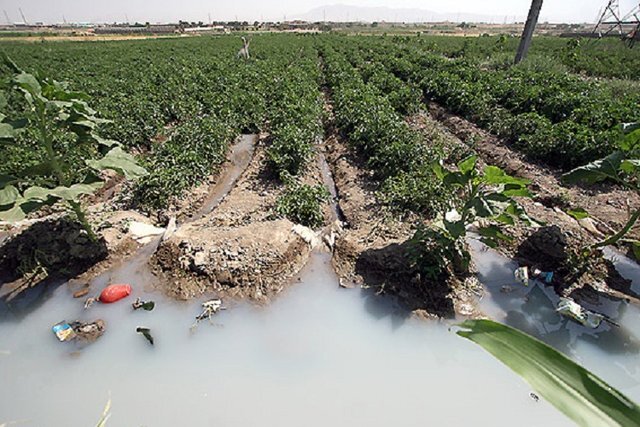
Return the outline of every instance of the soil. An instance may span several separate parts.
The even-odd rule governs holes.
[[[129,258],[141,246],[128,231],[128,224],[132,221],[151,223],[148,218],[136,212],[115,210],[107,203],[99,203],[87,209],[88,216],[101,238],[96,242],[92,242],[79,224],[68,217],[57,214],[35,220],[29,220],[19,223],[10,233],[0,246],[0,298],[12,299],[31,287],[68,280],[73,291],[81,288],[92,278]]]
[[[329,166],[335,181],[340,209],[344,218],[344,229],[335,245],[333,261],[334,267],[340,278],[340,286],[349,287],[358,286],[371,289],[374,293],[395,296],[402,306],[419,317],[453,317],[457,314],[474,317],[479,314],[476,307],[477,282],[446,276],[437,281],[425,280],[411,264],[408,254],[412,245],[409,241],[414,234],[416,218],[405,218],[402,222],[394,217],[379,201],[376,194],[378,184],[364,167],[363,163],[335,129],[328,127],[324,148]]]
[[[599,251],[578,264],[577,257],[583,247],[596,243],[612,230],[621,228],[628,218],[626,206],[635,206],[640,203],[640,198],[635,194],[607,184],[586,188],[577,186],[565,187],[560,182],[561,172],[527,161],[523,155],[512,150],[507,143],[479,128],[465,119],[451,114],[435,103],[429,103],[429,113],[420,113],[408,119],[410,125],[424,133],[425,137],[442,143],[447,154],[455,156],[455,152],[474,151],[479,155],[478,168],[488,164],[498,166],[511,175],[531,180],[530,189],[536,195],[532,198],[518,198],[518,202],[525,208],[527,214],[544,226],[535,228],[518,225],[508,228],[509,233],[514,239],[513,243],[499,248],[506,255],[514,258],[522,265],[554,272],[553,285],[559,295],[572,297],[578,301],[582,299],[593,300],[596,294],[618,299],[637,300],[638,296],[631,288],[630,283],[619,275],[611,262],[604,259]],[[589,213],[589,218],[576,220],[565,212],[581,206]]]
[[[269,136],[263,135],[252,160],[231,191],[211,213],[181,226],[171,238],[161,244],[151,260],[153,271],[161,278],[159,287],[170,296],[180,299],[193,298],[212,291],[219,297],[246,298],[259,302],[266,302],[283,290],[292,278],[305,264],[311,252],[311,246],[293,230],[295,224],[285,219],[277,219],[274,210],[277,198],[285,187],[274,179],[267,166],[264,142]],[[304,183],[318,184],[322,181],[316,162],[311,162],[302,179]]]

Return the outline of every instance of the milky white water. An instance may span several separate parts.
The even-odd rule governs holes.
[[[93,280],[92,290],[95,294],[108,283],[132,283],[133,295],[113,304],[98,304],[85,312],[82,299],[73,299],[67,286],[40,288],[9,303],[0,302],[0,422],[16,421],[25,426],[94,426],[110,396],[113,410],[108,426],[279,426],[369,426],[570,426],[571,422],[544,400],[534,402],[527,384],[481,348],[449,330],[450,323],[420,321],[408,318],[392,301],[361,290],[340,289],[328,254],[314,253],[299,279],[272,304],[265,307],[231,303],[210,322],[204,321],[193,332],[190,328],[203,300],[185,303],[169,300],[151,290],[154,278],[146,269],[146,261],[156,247],[156,241],[141,250],[132,261]],[[540,286],[518,287],[513,281],[513,263],[473,242],[474,253],[487,293],[480,304],[490,316],[541,337],[590,369],[635,400],[640,401],[638,362],[639,308],[618,303],[597,307],[619,321],[621,328],[602,327],[593,333],[555,314],[555,297]],[[60,320],[92,320],[105,319],[108,331],[93,344],[59,343],[50,328]],[[640,288],[640,266],[618,256],[620,272],[636,280],[635,286]],[[130,304],[136,296],[157,301],[154,312],[133,311]],[[154,347],[135,331],[138,326],[149,327],[155,339]],[[503,284],[512,284],[514,291],[507,294],[499,292]]]
[[[555,311],[558,298],[550,289],[540,283],[534,283],[527,287],[514,284],[513,273],[517,265],[493,251],[487,251],[484,246],[476,241],[471,240],[474,256],[486,293],[480,304],[484,312],[496,320],[521,329],[545,341],[592,371],[636,401],[640,403],[640,308],[634,305],[610,300],[604,298],[597,304],[583,304],[588,308],[607,315],[621,326],[617,327],[604,323],[594,330],[586,328],[560,315]],[[616,263],[617,270],[625,277],[633,281],[632,290],[640,292],[640,266],[627,258],[608,249],[605,254]],[[513,290],[508,293],[500,290],[504,284],[511,285]]]
[[[110,305],[98,305],[85,312],[81,300],[73,299],[66,285],[55,289],[43,304],[21,319],[0,321],[0,421],[21,420],[28,426],[94,426],[110,394],[113,412],[108,426],[374,426],[477,425],[500,426],[558,426],[571,424],[545,401],[535,402],[529,397],[530,389],[522,380],[474,344],[451,333],[445,323],[429,323],[408,319],[389,302],[364,291],[340,289],[326,255],[316,254],[303,272],[301,280],[265,309],[243,304],[233,305],[216,317],[213,325],[203,321],[193,334],[189,328],[199,310],[198,303],[176,303],[155,294],[146,294],[139,284],[149,280],[140,262],[99,278],[94,284],[127,281],[135,285],[132,297]],[[98,341],[80,350],[74,343],[59,343],[49,327],[60,320],[88,319],[104,318],[109,330]],[[153,312],[132,311],[130,305],[135,296],[155,299],[157,306]],[[134,330],[138,326],[150,327],[156,341],[154,348]]]

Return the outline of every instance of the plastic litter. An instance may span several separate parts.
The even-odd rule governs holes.
[[[106,324],[101,318],[93,322],[86,322],[76,321],[69,323],[62,321],[53,326],[52,329],[59,341],[63,342],[78,339],[86,341],[94,341],[98,338],[103,335],[106,329]]]
[[[196,316],[196,320],[199,321],[206,319],[209,319],[220,310],[226,309],[227,308],[222,306],[222,299],[212,299],[202,303],[203,310],[200,315]]]
[[[112,303],[124,298],[131,294],[131,286],[128,284],[113,284],[115,285],[110,285],[103,289],[99,297],[99,301],[103,303]]]
[[[133,310],[137,310],[141,308],[146,311],[151,311],[153,310],[155,306],[155,302],[153,301],[144,301],[139,298],[135,298],[137,299],[132,304]]]
[[[106,329],[106,324],[101,318],[92,322],[87,323],[78,321],[73,322],[70,324],[73,329],[75,333],[77,338],[82,340],[91,342],[96,340],[103,335]]]
[[[91,297],[87,299],[84,304],[84,308],[85,310],[90,308],[95,302],[99,300],[99,297]]]
[[[53,326],[52,329],[57,338],[62,342],[72,340],[76,338],[76,334],[74,330],[69,323],[65,321],[61,321]]]
[[[602,314],[597,313],[587,310],[570,298],[561,297],[557,306],[557,312],[576,321],[584,326],[586,326],[594,329],[598,327],[605,318]]]
[[[145,327],[136,327],[136,332],[143,335],[152,346],[154,345],[154,339],[152,335],[150,333],[150,329]]]
[[[196,320],[191,327],[192,331],[196,328],[199,322],[205,319],[211,321],[211,317],[219,311],[227,309],[222,304],[222,299],[216,298],[203,302],[202,305],[203,309],[202,313],[196,316]]]
[[[514,276],[516,280],[517,281],[525,286],[529,286],[529,278],[528,267],[524,266],[526,267],[521,267],[517,268],[514,272]]]
[[[311,229],[307,227],[300,224],[295,224],[292,228],[292,232],[296,234],[308,244],[311,249],[315,248],[319,244],[320,240],[315,232]]]
[[[551,284],[553,280],[554,274],[553,272],[544,272],[538,269],[534,269],[533,273],[532,274],[533,277],[543,281],[548,284]]]

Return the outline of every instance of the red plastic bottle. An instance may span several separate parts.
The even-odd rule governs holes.
[[[103,303],[112,303],[124,298],[131,294],[131,286],[128,284],[114,284],[108,286],[102,290],[101,295],[100,293],[99,301]]]

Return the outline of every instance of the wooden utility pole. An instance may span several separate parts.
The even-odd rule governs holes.
[[[532,2],[527,19],[520,43],[515,59],[515,63],[517,64],[524,60],[530,47],[532,38],[539,16],[543,1],[544,0],[532,0]]]

